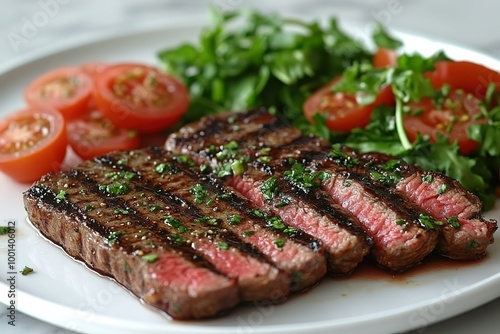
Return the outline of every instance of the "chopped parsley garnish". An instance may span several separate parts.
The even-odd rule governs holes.
[[[184,154],[178,154],[174,155],[173,159],[184,165],[192,167],[196,165],[195,164],[194,162],[188,155]]]
[[[285,223],[280,219],[276,217],[273,217],[268,220],[268,225],[276,229],[281,230],[285,229],[286,227]]]
[[[264,197],[265,201],[270,201],[279,195],[278,181],[277,177],[273,176],[272,176],[262,183],[259,187],[260,190]]]
[[[458,217],[447,217],[446,220],[450,226],[451,226],[456,229],[459,229],[461,226],[460,221],[459,223]]]
[[[171,170],[171,165],[164,163],[160,163],[155,166],[155,171],[160,174],[162,174],[167,171]]]
[[[67,192],[64,190],[60,190],[56,196],[56,199],[61,200],[66,198]]]
[[[228,220],[231,225],[236,225],[242,222],[242,218],[241,216],[237,214],[233,214],[233,215],[228,216]]]
[[[24,266],[24,268],[19,272],[23,275],[27,275],[35,271],[30,267],[26,266]]]
[[[217,225],[219,221],[217,220],[219,219],[209,216],[204,216],[202,217],[196,218],[194,221],[198,223],[204,223],[210,225]]]
[[[284,248],[283,247],[285,244],[285,240],[283,239],[276,239],[274,242],[276,246],[276,247],[280,248]]]
[[[115,172],[110,172],[105,174],[105,176],[106,178],[114,181],[119,180],[130,180],[136,176],[136,174],[135,172],[123,171],[113,171]]]
[[[116,214],[128,215],[129,213],[129,211],[125,209],[117,208],[114,211],[115,215]]]
[[[438,190],[438,194],[442,194],[446,192],[447,188],[447,186],[444,182],[443,185],[442,183]]]
[[[425,214],[420,214],[418,219],[421,225],[427,229],[432,230],[433,230],[438,227],[443,225],[444,224],[440,221],[436,220],[430,216]]]
[[[261,218],[265,218],[267,215],[262,211],[256,208],[252,209],[251,209],[247,212],[251,215],[255,217]]]
[[[422,176],[422,180],[424,183],[428,183],[430,184],[433,180],[433,175],[431,174],[426,174]]]
[[[149,253],[151,254],[147,254],[141,257],[143,261],[147,262],[148,263],[153,263],[158,260],[158,255],[153,253]]]
[[[180,234],[175,234],[170,236],[169,235],[170,240],[177,244],[184,244],[186,241],[183,236],[179,235]]]
[[[211,172],[212,170],[212,168],[207,164],[201,164],[200,167],[200,172],[204,174],[207,174]]]
[[[88,212],[94,209],[94,206],[89,204],[88,204],[86,205],[85,205],[84,209],[87,213]]]
[[[114,183],[106,185],[101,185],[100,184],[99,189],[104,191],[111,195],[116,196],[122,195],[129,191],[130,188],[128,183],[124,182],[115,181]]]
[[[388,171],[380,172],[376,170],[372,169],[369,172],[371,178],[380,182],[384,185],[387,186],[392,186],[399,182],[402,178],[402,177],[397,170]]]
[[[121,231],[112,231],[107,238],[107,243],[110,245],[112,245],[119,240],[120,236],[124,233]]]
[[[303,165],[299,163],[293,163],[290,169],[284,172],[284,178],[297,187],[305,192],[309,192],[310,189],[316,188],[320,186],[322,182],[328,179],[332,175],[328,173],[321,171],[312,171],[307,168]]]
[[[218,242],[218,248],[221,250],[227,250],[229,248],[229,244],[226,242]]]
[[[194,197],[194,199],[195,203],[200,204],[205,202],[207,198],[208,194],[208,190],[200,184],[196,184],[190,188],[190,192]]]
[[[248,237],[253,235],[254,233],[254,231],[246,231],[242,233],[243,237]]]
[[[329,152],[329,156],[337,163],[343,166],[348,167],[354,167],[359,165],[360,164],[359,160],[343,152],[341,146],[338,144],[333,144],[332,147],[331,151]]]
[[[164,217],[164,222],[169,225],[175,228],[181,233],[183,233],[187,231],[187,227],[183,226],[180,220],[176,218],[169,215]]]

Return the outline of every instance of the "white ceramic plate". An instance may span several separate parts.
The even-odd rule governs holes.
[[[17,273],[15,280],[16,298],[11,300],[6,292],[10,287],[7,265],[7,236],[0,237],[0,302],[7,304],[14,299],[17,310],[50,323],[79,332],[104,333],[115,331],[122,333],[290,333],[304,333],[359,332],[382,333],[402,331],[425,326],[475,308],[500,296],[500,242],[493,244],[485,260],[467,265],[424,268],[397,278],[381,275],[371,277],[365,274],[342,280],[327,278],[311,291],[293,297],[283,305],[250,305],[237,308],[227,316],[214,320],[190,322],[174,322],[143,305],[140,301],[109,279],[98,276],[70,258],[39,235],[26,221],[21,196],[27,186],[14,183],[0,174],[0,225],[6,225],[8,221],[16,221],[16,272],[29,265],[36,272],[25,277]],[[0,113],[4,114],[23,107],[22,92],[28,82],[45,71],[62,65],[96,61],[141,61],[155,64],[157,50],[196,38],[200,28],[179,27],[158,29],[103,37],[27,57],[0,70]],[[407,50],[428,54],[443,49],[452,57],[459,59],[470,59],[500,70],[500,63],[484,55],[458,47],[406,34],[400,34],[407,46]],[[364,38],[365,25],[347,25],[354,36]],[[500,218],[500,208],[487,213],[489,217]]]

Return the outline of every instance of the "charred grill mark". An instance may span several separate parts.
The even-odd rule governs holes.
[[[26,192],[26,194],[45,203],[49,205],[55,209],[60,211],[71,212],[71,215],[75,216],[76,218],[86,222],[89,227],[100,235],[104,236],[109,234],[111,232],[110,229],[102,225],[96,220],[87,216],[82,208],[64,199],[58,199],[56,194],[53,190],[48,187],[36,184],[29,188]]]
[[[134,222],[131,233],[124,233],[123,237],[120,236],[115,243],[129,254],[142,250],[144,254],[154,251],[157,244],[161,245],[166,244],[173,249],[186,258],[192,260],[200,266],[204,267],[216,273],[221,274],[217,269],[198,252],[192,249],[189,245],[178,243],[175,239],[171,238],[172,233],[165,228],[160,226],[157,221],[153,220],[150,216],[138,212],[129,202],[120,197],[111,197],[104,195],[103,191],[99,189],[99,185],[96,180],[91,177],[89,173],[75,168],[68,176],[81,183],[83,188],[100,199],[105,205],[103,207],[111,210],[126,210],[127,212],[125,220]],[[118,233],[128,228],[126,223],[118,229],[112,229],[99,224],[97,219],[89,217],[89,213],[81,216],[86,222],[93,222],[88,226],[108,240],[112,232]],[[151,246],[150,250],[138,245],[136,240],[131,236],[140,232],[135,230],[137,226],[144,228],[148,241],[146,245]],[[66,200],[63,200],[81,213],[82,209]]]
[[[161,201],[167,202],[171,208],[170,212],[176,212],[179,217],[183,221],[190,221],[194,222],[207,216],[201,209],[191,202],[168,189],[167,183],[147,177],[147,172],[139,175],[137,181],[132,181],[133,186],[140,191],[149,193],[156,197]],[[221,224],[220,226],[215,224],[208,226],[204,226],[205,231],[211,231],[229,245],[248,255],[266,263],[270,264],[267,258],[251,244],[244,242],[242,237],[233,232],[228,230]],[[111,168],[118,168],[124,171],[136,172],[137,171],[129,166],[116,164],[118,161],[109,156],[98,161],[103,164],[107,164]],[[203,227],[202,223],[196,223],[191,226],[198,228]],[[149,150],[153,154],[159,154],[159,150]],[[176,164],[175,160],[168,163]],[[188,174],[185,170],[181,173]],[[164,161],[166,154],[161,161]],[[192,179],[195,181],[202,181],[200,180]],[[177,166],[179,169],[183,166]]]

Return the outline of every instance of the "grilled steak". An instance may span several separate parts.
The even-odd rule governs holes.
[[[319,189],[305,191],[285,181],[282,175],[281,160],[277,159],[274,164],[259,158],[270,157],[267,152],[273,142],[279,145],[300,135],[296,128],[288,128],[284,131],[273,131],[282,125],[266,112],[260,112],[245,114],[221,114],[201,120],[200,122],[183,128],[179,133],[171,135],[165,146],[170,150],[189,155],[199,164],[210,164],[219,176],[224,176],[224,181],[260,208],[272,212],[281,218],[284,222],[317,238],[325,245],[330,272],[344,274],[348,273],[355,269],[369,251],[370,241],[359,227],[360,223],[342,207],[334,203],[328,195]],[[257,159],[240,175],[235,175],[230,171],[246,163],[246,159],[253,156]]]
[[[113,278],[149,304],[165,311],[176,319],[202,318],[216,315],[234,306],[240,301],[237,281],[220,274],[213,270],[212,266],[201,258],[197,253],[186,248],[182,249],[171,240],[153,229],[152,224],[144,222],[144,226],[130,223],[130,217],[115,212],[118,208],[108,201],[107,196],[96,192],[80,182],[73,175],[65,174],[47,175],[25,192],[24,201],[29,220],[42,234],[61,247],[70,255],[86,263],[88,267]],[[81,173],[75,173],[77,178]]]
[[[202,173],[197,166],[192,167],[192,161],[183,156],[177,156],[158,148],[152,148],[128,152],[118,152],[96,159],[100,164],[106,166],[116,166],[125,172],[140,171],[142,186],[157,189],[163,197],[173,198],[182,203],[178,211],[187,211],[195,222],[191,228],[192,233],[210,233],[210,230],[224,232],[222,242],[241,249],[267,261],[286,272],[292,280],[291,290],[301,290],[317,283],[326,273],[326,265],[321,245],[317,240],[296,229],[291,228],[278,219],[254,208],[248,201],[229,188],[222,185],[214,178]],[[236,274],[241,277],[256,275],[250,271],[239,273],[235,270],[235,264],[227,262],[226,275]],[[267,296],[269,288],[265,287],[256,292],[250,291],[248,297],[243,300],[250,300],[261,294]],[[126,168],[116,163],[123,159],[127,159]],[[280,282],[286,286],[287,282]],[[200,220],[206,224],[201,224]]]
[[[367,165],[371,176],[379,180],[387,186],[421,207],[423,211],[442,224],[439,230],[441,235],[436,249],[441,255],[455,259],[463,260],[480,258],[484,255],[489,244],[493,243],[493,234],[497,228],[497,224],[494,220],[487,221],[481,215],[481,203],[477,196],[465,190],[457,181],[439,173],[425,171],[414,165],[408,164],[404,160],[380,153],[366,153],[355,157]]]
[[[347,225],[361,226],[373,244],[372,253],[380,266],[398,271],[417,264],[437,246],[439,236],[439,249],[449,257],[464,258],[464,248],[471,255],[470,248],[475,248],[482,255],[496,227],[496,222],[485,222],[480,216],[480,205],[476,197],[466,192],[460,185],[436,173],[436,180],[445,180],[455,191],[450,193],[461,194],[462,203],[472,203],[470,212],[459,213],[452,203],[452,195],[442,201],[447,202],[464,228],[458,235],[441,222],[442,218],[424,206],[439,208],[444,204],[424,204],[425,194],[419,195],[420,201],[405,196],[401,191],[392,191],[380,180],[373,177],[373,170],[367,168],[366,163],[376,158],[365,155],[364,163],[350,164],[360,157],[350,156],[339,150],[331,150],[331,145],[323,139],[302,135],[299,130],[272,116],[263,109],[243,113],[221,114],[203,119],[184,128],[169,137],[166,143],[168,149],[189,154],[199,163],[208,163],[219,170],[220,175],[257,205],[269,208],[289,224],[305,230],[319,238],[312,230],[307,230],[314,217],[306,214],[312,211],[303,201],[316,204],[317,216],[329,216],[318,210],[318,202],[326,198],[319,189],[305,189],[295,180],[283,176],[294,172],[297,167],[310,175],[330,175],[320,182],[324,191],[330,194],[334,202],[323,201],[325,205],[345,214],[346,209],[352,216]],[[280,193],[284,194],[291,206],[280,206],[281,199],[268,201],[262,193],[262,187],[270,178]],[[240,175],[231,174],[230,166],[245,164],[247,169]],[[334,247],[330,240],[324,237],[323,241],[330,253]],[[303,211],[293,212],[303,207],[309,208]],[[402,181],[399,188],[406,186]],[[297,191],[297,187],[307,191]],[[345,210],[337,210],[341,205]],[[445,217],[451,217],[448,211]],[[234,141],[238,144],[227,144]],[[287,210],[291,211],[287,218]]]

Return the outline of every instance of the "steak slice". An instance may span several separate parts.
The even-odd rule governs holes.
[[[220,114],[202,119],[201,121],[182,128],[179,132],[170,136],[166,143],[167,149],[188,155],[199,164],[209,164],[214,168],[217,175],[224,176],[223,180],[260,208],[272,212],[286,223],[320,240],[325,247],[330,272],[345,274],[351,272],[362,260],[369,251],[370,241],[358,227],[359,222],[343,208],[333,202],[329,196],[318,189],[312,192],[304,192],[285,181],[281,176],[281,171],[268,163],[259,164],[260,157],[269,157],[265,153],[271,143],[291,140],[302,134],[296,129],[287,127],[263,110],[258,110],[253,113]],[[261,189],[268,186],[275,182],[274,188],[280,191],[274,196],[265,195]],[[230,170],[237,170],[247,164],[245,173],[235,173],[240,175],[235,175]],[[244,162],[249,157],[256,157],[255,163]]]
[[[481,258],[485,255],[487,247],[494,241],[493,235],[497,227],[497,222],[493,220],[485,220],[482,216],[482,204],[477,196],[465,190],[457,181],[439,173],[427,171],[392,156],[379,153],[364,153],[355,156],[369,167],[371,176],[381,181],[388,187],[401,194],[422,208],[424,212],[444,224],[439,228],[440,234],[437,250],[441,255],[454,259],[465,260]]]
[[[141,182],[145,184],[150,188],[161,190],[162,195],[182,199],[183,205],[182,210],[195,214],[208,222],[210,229],[226,230],[225,237],[228,244],[237,246],[259,257],[264,258],[279,268],[288,273],[292,280],[291,288],[293,291],[305,289],[317,283],[326,274],[326,263],[320,242],[296,229],[292,229],[276,218],[256,209],[244,198],[209,175],[201,172],[199,167],[189,166],[193,162],[184,156],[179,156],[159,148],[151,148],[127,152],[116,152],[98,159],[99,163],[125,171],[141,170]],[[125,167],[116,163],[127,158],[127,163]],[[232,270],[228,263],[228,270]]]
[[[368,177],[366,169],[349,163],[350,161],[339,160],[336,152],[330,149],[331,145],[320,138],[309,136],[300,136],[292,142],[280,146],[271,152],[274,162],[279,161],[278,157],[284,159],[279,168],[286,174],[294,173],[298,175],[288,181],[301,185],[308,182],[307,178],[320,173],[327,175],[323,180],[316,180],[318,186],[322,187],[331,197],[335,203],[341,206],[351,214],[357,218],[358,224],[373,241],[372,253],[378,265],[393,271],[400,271],[416,265],[422,261],[435,247],[438,235],[435,226],[429,226],[433,221],[418,208],[403,197],[388,191],[386,187]],[[293,157],[292,164],[286,163]]]
[[[107,200],[109,206],[113,206],[118,215],[123,215],[125,219],[141,226],[147,225],[168,238],[183,249],[187,248],[210,263],[219,272],[231,278],[236,278],[240,289],[240,296],[243,301],[265,301],[272,297],[276,301],[281,300],[287,296],[290,290],[290,278],[287,274],[243,247],[231,241],[234,237],[227,229],[218,228],[197,211],[195,205],[190,205],[189,200],[178,196],[158,187],[145,177],[148,173],[148,169],[152,169],[158,177],[156,167],[149,162],[148,155],[135,155],[133,150],[127,157],[127,164],[118,164],[123,167],[134,161],[137,168],[126,170],[117,169],[117,165],[101,163],[105,158],[84,162],[73,169],[73,175],[84,182],[80,185],[87,188],[94,188],[99,194],[104,194],[108,187],[125,186],[127,189]]]
[[[24,193],[24,202],[30,222],[46,237],[59,246],[69,255],[84,262],[89,268],[112,278],[135,294],[146,303],[166,312],[175,319],[195,319],[215,316],[224,313],[240,301],[237,281],[217,273],[210,264],[189,250],[180,248],[170,240],[146,226],[131,224],[129,219],[123,215],[115,214],[112,206],[107,205],[107,198],[92,192],[66,173],[44,176]]]
[[[382,186],[365,175],[366,170],[359,168],[355,171],[347,168],[328,155],[330,144],[323,140],[309,136],[303,136],[299,130],[272,116],[263,109],[248,112],[221,114],[207,118],[183,128],[177,133],[170,136],[166,143],[167,148],[192,155],[198,163],[210,163],[224,172],[228,170],[227,166],[246,158],[248,167],[242,175],[230,175],[225,177],[227,183],[232,184],[235,188],[260,206],[270,205],[272,210],[290,225],[299,224],[298,227],[319,238],[318,235],[302,226],[321,217],[329,217],[318,209],[317,203],[323,200],[321,208],[328,208],[347,217],[342,219],[347,226],[360,226],[374,243],[372,253],[380,266],[398,271],[417,264],[434,249],[437,242],[437,231],[424,227],[422,221],[427,219],[418,208],[396,194],[391,194]],[[330,176],[321,185],[327,196],[319,189],[305,191],[310,200],[304,199],[304,191],[297,191],[297,183],[284,180],[282,176],[291,170],[293,163],[288,163],[291,158],[309,173],[325,173]],[[277,189],[291,199],[289,206],[279,207],[279,202],[267,203],[259,188],[269,180],[275,181]],[[324,244],[331,247],[329,251],[337,247],[336,243],[322,235]],[[236,140],[240,151],[235,155],[233,149],[229,149],[232,140]],[[313,209],[304,205],[304,201],[317,206]],[[229,163],[220,158],[229,155]],[[340,226],[338,219],[335,224],[327,224]],[[316,219],[309,214],[316,213]],[[262,150],[268,151],[262,156]]]

